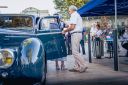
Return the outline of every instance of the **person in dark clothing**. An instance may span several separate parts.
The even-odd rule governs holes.
[[[126,57],[128,57],[128,28],[126,28],[124,33],[122,37],[123,38],[122,47],[126,49],[127,51]]]
[[[84,37],[86,30],[86,28],[84,26],[82,33],[82,39],[80,43],[82,48],[82,52],[85,56],[85,53],[86,55],[85,50],[84,40],[85,42]]]
[[[67,54],[70,55],[72,54],[71,45],[71,34],[68,32],[69,33],[65,36],[67,48]]]
[[[127,50],[126,57],[128,57],[128,40],[126,43],[122,44],[122,47],[126,49]]]
[[[118,26],[118,36],[120,39],[121,35],[122,37],[125,31],[125,26],[123,21],[121,26]]]

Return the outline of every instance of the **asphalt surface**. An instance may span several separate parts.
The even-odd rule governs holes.
[[[93,62],[95,63],[88,63],[87,58],[87,56],[85,55],[82,56],[85,57],[86,61],[86,66],[87,64],[88,68],[87,72],[83,73],[69,72],[68,70],[60,71],[62,70],[56,71],[55,66],[55,62],[53,61],[48,61],[48,69],[46,85],[128,85],[128,72],[125,70],[128,70],[128,64],[120,65],[121,66],[119,71],[114,71],[113,68],[112,63],[113,59],[106,59],[104,58],[99,60],[95,59],[93,59]],[[20,81],[14,80],[16,81],[5,81],[5,83],[3,84],[1,83],[0,85],[33,85],[34,83],[33,84],[31,80],[28,81],[30,82],[29,84],[26,80]],[[66,64],[65,64],[68,69],[71,69],[73,67],[74,61],[73,57],[72,56],[68,56],[67,59]],[[121,57],[120,62],[122,62],[127,58],[122,58]]]
[[[105,57],[109,57],[109,54],[105,54],[105,56],[100,59],[95,59],[93,56],[92,62],[94,63],[88,63],[88,51],[87,53],[88,48],[86,46],[86,55],[82,55],[85,59],[86,60],[86,64],[88,67],[88,68],[87,72],[83,73],[69,72],[68,70],[60,71],[62,70],[57,71],[55,68],[55,62],[53,61],[48,61],[48,69],[46,85],[128,85],[128,57],[119,57],[119,71],[114,71],[113,68],[113,58],[110,59]],[[30,79],[29,82],[31,83],[29,83],[25,80],[21,81],[16,81],[11,82],[5,81],[5,83],[3,84],[1,81],[0,85],[32,85],[34,84]],[[74,59],[71,55],[67,57],[67,61],[65,62],[66,68],[70,69],[72,68],[74,64]],[[125,54],[123,50],[122,54]],[[17,84],[15,83],[17,82]]]
[[[67,70],[63,71],[59,70],[61,71],[56,71],[55,69],[55,65],[54,61],[49,61],[48,64],[48,68],[47,81],[46,85],[128,85],[128,72],[120,70],[118,71],[114,71],[111,64],[111,66],[109,66],[109,64],[108,65],[107,67],[107,65],[99,63],[101,61],[102,61],[102,63],[107,60],[105,59],[101,59],[101,60],[95,60],[95,61],[93,60],[94,63],[91,64],[86,61],[86,66],[87,64],[88,68],[87,72],[83,73],[70,72]],[[74,61],[72,56],[68,56],[67,60],[66,65],[68,69],[72,68],[73,66]],[[109,61],[110,62],[106,62],[105,63],[110,63],[112,60],[112,59],[106,61]],[[122,66],[123,69],[127,65],[124,65],[124,67]],[[82,56],[85,57],[86,57],[86,55]],[[125,70],[127,69],[128,70],[127,66],[126,69]],[[99,62],[95,62],[97,61]]]

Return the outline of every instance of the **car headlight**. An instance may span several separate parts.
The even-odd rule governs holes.
[[[12,50],[8,49],[1,49],[0,52],[0,68],[9,68],[11,65],[12,67],[12,65],[14,61],[14,54]]]

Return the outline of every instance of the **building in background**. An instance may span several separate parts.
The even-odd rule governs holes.
[[[8,6],[0,6],[0,8],[8,8]],[[1,10],[0,13],[1,15]]]
[[[32,7],[30,7],[25,9],[20,13],[23,14],[27,14],[34,15],[42,17],[47,16],[49,15],[49,11],[47,10],[40,10],[36,8]]]

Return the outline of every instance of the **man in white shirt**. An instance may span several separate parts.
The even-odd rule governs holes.
[[[69,7],[69,14],[71,14],[70,21],[70,23],[68,27],[67,28],[63,28],[65,29],[61,32],[64,34],[67,32],[70,32],[71,34],[71,43],[72,47],[71,45],[72,49],[72,55],[74,56],[75,62],[74,68],[69,70],[69,71],[74,72],[80,72],[81,73],[86,71],[87,69],[87,67],[86,67],[84,58],[81,56],[79,52],[80,42],[82,39],[82,34],[83,28],[82,24],[83,24],[81,16],[77,13],[77,7],[72,5],[72,6]]]

